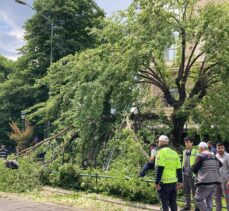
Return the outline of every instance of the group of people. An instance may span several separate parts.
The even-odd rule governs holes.
[[[177,211],[177,205],[176,201],[177,189],[183,189],[184,197],[184,207],[180,210],[191,210],[191,196],[193,197],[195,205],[195,211],[211,211],[213,206],[212,203],[214,197],[215,199],[216,211],[222,210],[222,197],[224,196],[226,203],[227,210],[229,211],[229,155],[225,150],[224,142],[218,142],[215,149],[213,142],[209,141],[208,143],[201,141],[197,147],[193,147],[193,141],[191,137],[186,137],[184,140],[185,149],[183,153],[182,163],[177,152],[169,146],[169,139],[166,135],[161,135],[158,140],[158,145],[151,145],[151,157],[148,163],[145,164],[139,176],[144,177],[147,170],[155,168],[155,187],[161,202],[163,211],[168,211],[169,207],[173,211]]]

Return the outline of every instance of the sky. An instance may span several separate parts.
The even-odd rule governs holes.
[[[33,14],[33,10],[27,6],[16,3],[15,0],[0,0],[0,54],[10,59],[15,60],[20,56],[16,50],[23,46],[24,42],[23,37],[24,31],[23,26],[26,20],[30,18]],[[132,0],[95,0],[100,7],[104,10],[107,16],[110,16],[117,11],[125,9],[131,4]],[[33,0],[23,0],[28,4],[32,5]]]

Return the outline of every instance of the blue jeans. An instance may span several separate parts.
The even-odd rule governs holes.
[[[139,175],[140,177],[144,177],[147,171],[151,169],[154,169],[154,163],[152,162],[148,162],[145,164],[144,165]]]

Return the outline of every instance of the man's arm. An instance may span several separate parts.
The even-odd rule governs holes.
[[[157,166],[157,169],[155,173],[156,173],[156,178],[155,183],[156,185],[160,183],[161,179],[164,169],[164,167],[162,166]]]
[[[178,183],[182,183],[183,182],[182,175],[182,169],[180,168],[176,170],[177,173]]]
[[[198,170],[202,167],[202,160],[201,156],[197,156],[196,160],[192,167],[191,166],[193,173],[197,174]]]

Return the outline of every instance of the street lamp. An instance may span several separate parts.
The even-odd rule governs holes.
[[[50,65],[52,64],[53,60],[53,20],[48,17],[42,13],[38,11],[39,15],[40,14],[50,23],[51,27],[51,35],[50,40],[51,38],[50,43]],[[35,11],[35,9],[30,5],[23,0],[16,0],[14,1],[20,4],[28,6],[30,8]]]

